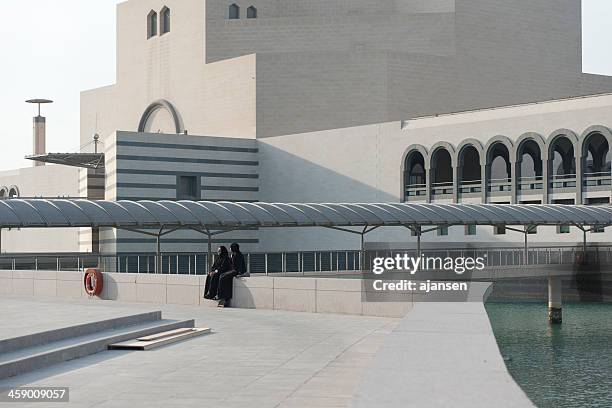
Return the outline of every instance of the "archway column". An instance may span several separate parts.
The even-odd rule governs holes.
[[[515,161],[511,153],[509,156],[511,172],[510,176],[511,196],[511,203],[516,205],[518,194],[518,183],[517,176],[518,172],[517,170],[517,166],[521,162]]]
[[[488,189],[488,179],[490,172],[490,165],[485,162],[485,164],[481,163],[481,195],[482,203],[485,204],[487,203]]]
[[[457,164],[458,163],[454,163],[452,167],[453,175],[453,203],[458,203],[459,201],[459,179],[458,181],[459,170]]]
[[[578,205],[583,204],[583,200],[584,180],[583,181],[584,168],[583,168],[585,160],[583,158],[583,149],[581,143],[577,143],[575,147],[574,146],[575,154],[576,192],[576,197],[575,204]]]
[[[424,168],[425,168],[426,189],[426,202],[431,204],[432,200],[431,187],[431,167],[427,158],[426,161]]]
[[[543,204],[549,204],[549,192],[551,181],[550,179],[549,181],[550,165],[548,155],[546,151],[541,152],[542,158],[542,173],[543,191],[542,196],[543,194]]]

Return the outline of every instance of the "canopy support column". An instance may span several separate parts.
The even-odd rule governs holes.
[[[161,239],[163,231],[163,227],[161,228],[160,228],[159,232],[156,236],[156,269],[155,267],[156,274],[162,274],[163,272],[162,266],[161,245]]]
[[[381,225],[373,227],[364,226],[362,231],[358,231],[352,230],[345,228],[329,226],[323,226],[328,229],[349,233],[352,234],[360,235],[360,248],[359,252],[360,256],[359,265],[361,271],[363,271],[365,267],[365,235],[366,235],[383,226]]]
[[[360,235],[360,271],[363,271],[365,268],[365,249],[364,247],[365,235],[367,227],[366,228],[365,226],[363,231]]]
[[[210,232],[207,227],[206,231],[207,241],[207,273],[211,272],[212,266],[212,236]]]

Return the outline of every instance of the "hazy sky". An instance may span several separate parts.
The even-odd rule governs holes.
[[[0,98],[0,140],[2,144],[0,170],[29,166],[31,162],[24,160],[24,156],[31,153],[32,145],[31,121],[36,108],[24,103],[27,98],[52,98],[56,103],[43,107],[43,115],[47,117],[47,151],[52,152],[76,151],[79,146],[79,91],[115,83],[115,5],[123,0],[0,0],[2,4],[2,23],[0,27],[0,76],[2,83]],[[612,74],[612,54],[609,49],[612,39],[609,26],[612,15],[612,0],[583,0],[584,34],[584,72]]]

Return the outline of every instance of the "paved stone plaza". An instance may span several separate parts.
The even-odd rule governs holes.
[[[269,311],[180,306],[132,304],[112,302],[65,301],[46,299],[3,297],[0,301],[0,307],[3,311],[0,337],[5,338],[102,319],[147,311],[162,310],[165,318],[196,318],[196,325],[212,327],[213,334],[147,352],[109,351],[54,366],[0,382],[0,389],[9,386],[70,386],[70,407],[152,407],[213,406],[236,407],[345,407],[350,405],[364,371],[387,334],[391,332],[399,320],[393,319]],[[42,408],[46,404],[32,404]],[[50,404],[55,408],[63,404]]]
[[[262,408],[269,407],[443,407],[532,407],[529,400],[508,374],[498,349],[482,303],[420,303],[402,319],[275,311],[146,304],[132,304],[108,301],[41,299],[11,296],[0,299],[0,306],[3,311],[0,338],[8,338],[98,320],[155,310],[163,311],[164,318],[177,319],[196,318],[196,326],[213,328],[212,334],[146,352],[126,351],[108,351],[0,381],[0,388],[15,386],[70,386],[70,407],[181,407],[210,406]],[[46,404],[31,404],[42,408]]]

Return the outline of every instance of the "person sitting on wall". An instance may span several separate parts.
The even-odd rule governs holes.
[[[228,254],[227,248],[224,246],[220,246],[217,252],[218,256],[207,276],[205,285],[204,298],[207,299],[217,299],[217,293],[219,285],[219,280],[222,274],[231,270],[232,266]]]
[[[242,277],[247,276],[246,266],[244,257],[239,248],[239,244],[233,243],[230,247],[231,251],[230,260],[232,269],[229,271],[224,273],[220,276],[218,289],[219,307],[229,306],[231,300],[233,295],[233,277]]]

